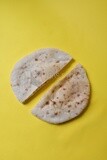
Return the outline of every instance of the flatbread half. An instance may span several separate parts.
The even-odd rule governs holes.
[[[72,60],[72,57],[66,53],[60,50],[52,48],[44,48],[46,49],[41,49],[25,57],[17,62],[11,74],[11,85],[14,92],[16,96],[20,102],[24,102],[36,92],[44,83],[50,79],[56,74],[65,66]]]
[[[88,104],[90,95],[90,85],[85,71],[81,64],[78,64],[65,78],[57,83],[53,88],[49,90],[32,111],[32,114],[40,119],[50,123],[56,124],[65,122],[74,118],[75,117],[76,117],[85,109]]]

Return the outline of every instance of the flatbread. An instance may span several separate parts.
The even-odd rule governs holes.
[[[86,73],[84,69],[81,65],[82,64],[78,64],[68,75],[51,89],[46,93],[46,94],[40,101],[37,105],[32,111],[32,114],[43,120],[47,122],[56,124],[65,122],[72,119],[80,114],[85,108],[88,105],[90,93],[90,86],[89,81],[87,77]]]
[[[36,92],[46,81],[50,79],[56,74],[73,59],[73,58],[64,52],[57,49],[51,48],[45,48],[47,49],[42,49],[35,52],[25,57],[16,63],[13,70],[11,74],[11,85],[14,92],[16,96],[20,102],[24,102]]]

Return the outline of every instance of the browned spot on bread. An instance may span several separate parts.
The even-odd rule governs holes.
[[[73,93],[70,94],[72,95],[77,94],[75,93],[77,92],[73,92]]]
[[[70,112],[70,110],[67,111]]]
[[[58,102],[62,104],[63,102],[64,101],[60,101]]]
[[[38,61],[37,57],[36,59],[35,57],[35,61]]]
[[[22,66],[22,69],[24,69],[28,67],[25,65],[26,66]]]
[[[54,93],[54,90],[52,90],[52,93]]]
[[[68,105],[68,108],[72,107],[70,106],[72,105]]]
[[[78,102],[76,102],[76,104],[81,104]]]
[[[37,75],[40,75],[40,72],[37,72]]]
[[[63,85],[58,86],[61,88],[62,86]]]
[[[59,97],[56,98],[59,99]]]
[[[67,78],[70,79],[74,76],[72,75],[71,75]]]
[[[81,100],[81,103],[85,101],[83,100],[85,99]]]
[[[63,88],[63,90],[66,90],[66,88]]]
[[[59,61],[56,61],[56,63],[59,63]]]
[[[85,93],[84,91],[84,94],[88,96],[89,94],[90,93]]]
[[[58,112],[55,112],[54,115],[58,115]]]
[[[81,73],[77,72],[76,75],[79,75]]]
[[[45,75],[44,71],[43,74],[44,75]]]
[[[24,66],[19,67],[22,69],[24,69]],[[22,72],[23,72],[23,71],[22,70]]]
[[[47,101],[46,104],[47,106],[49,103],[49,101]]]
[[[56,103],[54,100],[53,102],[54,106]]]
[[[78,98],[80,95],[81,94],[77,94]]]

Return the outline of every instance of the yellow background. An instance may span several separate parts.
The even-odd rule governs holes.
[[[0,0],[0,160],[78,160],[107,160],[107,1],[105,0],[28,0],[19,0],[15,1],[9,0]],[[62,125],[53,125],[43,122],[31,115],[30,111],[33,106],[38,102],[40,98],[52,84],[43,88],[27,105],[20,104],[14,95],[9,83],[10,79],[10,74],[14,64],[22,57],[31,52],[40,48],[44,48],[45,47],[52,47],[59,48],[71,54],[76,61],[65,71],[61,77],[57,78],[57,80],[65,75],[72,67],[75,63],[80,62],[87,70],[92,86],[92,95],[90,104],[86,112],[79,118]],[[54,80],[53,84],[57,82]]]

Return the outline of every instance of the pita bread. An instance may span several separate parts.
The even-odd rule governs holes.
[[[70,120],[79,115],[84,109],[87,105],[89,100],[90,90],[90,86],[89,81],[87,77],[86,73],[83,67],[79,64],[67,75],[67,76],[56,85],[49,91],[46,94],[32,111],[32,114],[43,120],[47,122],[56,124],[65,122],[66,121]]]
[[[64,52],[57,49],[49,48],[45,49],[42,49],[35,52],[25,57],[16,63],[16,65],[15,65],[11,75],[11,85],[14,92],[16,96],[20,102],[24,102],[36,92],[46,81],[50,79],[56,74],[66,65],[71,61],[72,57],[67,54]]]

